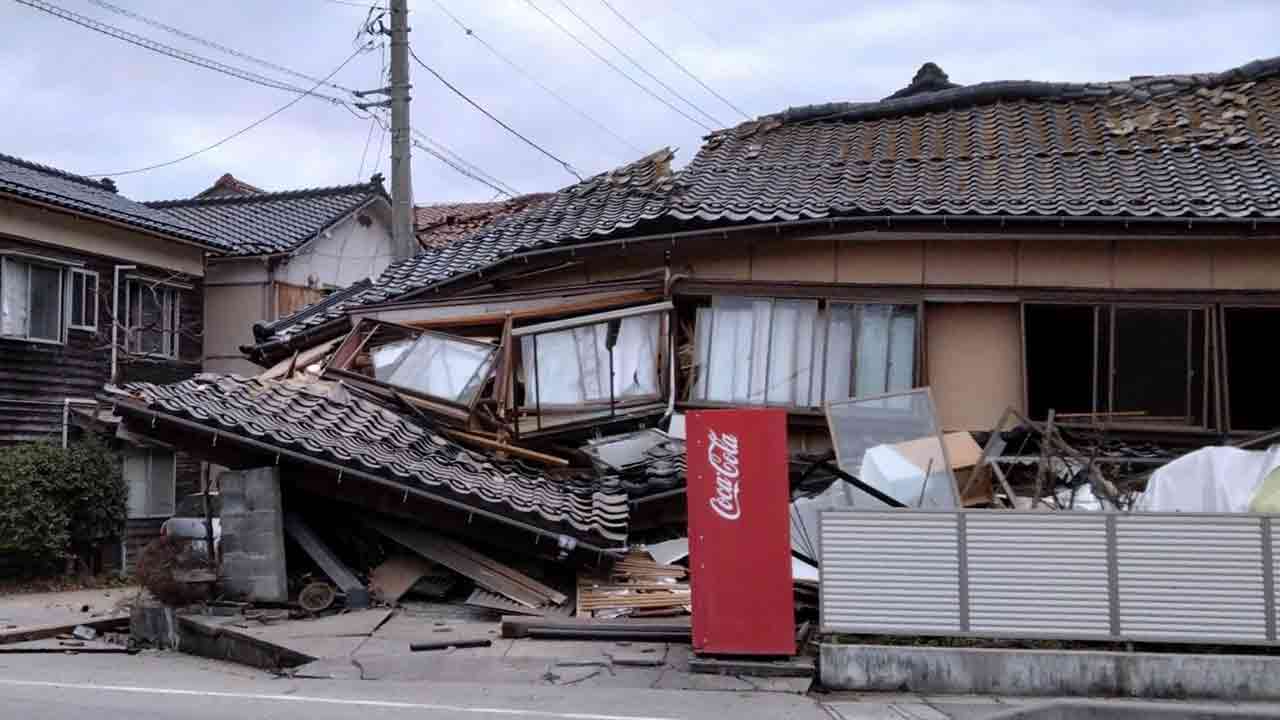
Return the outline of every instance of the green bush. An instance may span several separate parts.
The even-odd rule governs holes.
[[[95,546],[122,534],[127,513],[127,490],[114,455],[103,443],[88,439],[65,449],[46,443],[23,444],[0,449],[0,553],[23,557],[32,571],[50,568],[70,554],[76,554],[87,560]]]

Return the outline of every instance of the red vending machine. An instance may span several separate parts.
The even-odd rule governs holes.
[[[688,522],[693,613],[692,622],[693,648],[702,654],[790,656],[796,652],[790,544],[787,433],[785,411],[778,409],[732,409],[688,412],[686,430],[688,474]]]

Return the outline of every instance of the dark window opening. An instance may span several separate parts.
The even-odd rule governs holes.
[[[1080,305],[1025,305],[1026,362],[1029,410],[1033,418],[1045,418],[1051,408],[1059,413],[1091,413],[1094,394],[1095,339],[1100,335],[1095,327],[1095,307]]]
[[[1134,419],[1159,422],[1173,422],[1198,426],[1203,419],[1204,313],[1200,310],[1160,308],[1116,308],[1115,313],[1115,347],[1113,373],[1114,412],[1131,414]]]
[[[1229,400],[1229,421],[1231,430],[1266,430],[1280,426],[1280,406],[1271,390],[1275,384],[1276,365],[1273,350],[1275,338],[1280,338],[1280,308],[1227,308],[1223,310],[1226,349],[1228,360],[1226,365]]]

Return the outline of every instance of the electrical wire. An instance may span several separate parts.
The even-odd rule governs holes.
[[[352,89],[330,82],[320,80],[316,77],[295,71],[289,68],[256,57],[182,30],[103,0],[87,0],[92,4],[109,11],[165,31],[195,43],[279,72],[313,83],[350,93]]]
[[[168,161],[130,170],[107,173],[99,173],[88,175],[88,177],[116,177],[140,173],[173,165],[199,155],[216,148],[252,130],[288,109],[309,95],[309,91],[294,97],[290,101],[250,124],[212,144]],[[349,56],[323,80],[330,79],[367,48],[359,48]],[[317,82],[314,89],[320,87],[321,82]]]
[[[535,75],[505,55],[470,28],[438,0],[430,1],[467,35],[479,43],[487,50],[512,69],[530,81],[567,108],[637,154],[643,154],[644,150],[637,145],[627,140],[605,124],[578,107],[544,83]]]
[[[527,4],[555,27],[596,58],[629,81],[638,88],[686,119],[710,132],[713,128],[682,110],[637,80],[606,57],[587,44],[571,31],[531,0],[526,0]]]
[[[310,90],[184,51],[114,26],[65,9],[44,0],[14,0],[19,3],[95,31],[155,52],[198,66],[266,87],[295,93],[301,96],[322,99],[337,105],[347,105],[344,99]]]
[[[417,129],[411,128],[411,132],[420,139],[461,166],[496,186],[500,187],[503,194],[513,197],[522,193],[513,187],[468,161],[460,155],[440,142],[428,136]]]
[[[439,73],[420,59],[410,46],[409,51],[412,58],[422,67],[434,76],[450,90],[478,110],[488,118],[531,147],[559,164],[579,181],[583,180],[582,175],[572,166],[525,136],[498,118],[447,80]]]
[[[607,37],[607,36],[573,9],[565,0],[558,0],[559,4],[571,15],[597,37],[644,74],[673,96],[698,113],[709,120],[718,127],[722,127],[724,123],[685,97],[650,71],[642,64]]]
[[[427,145],[416,139],[410,139],[413,146],[418,148],[431,155],[461,174],[489,187],[498,193],[510,197],[514,197],[514,194],[500,187],[454,163],[444,155],[438,152]]]
[[[651,39],[607,0],[599,0],[603,5],[622,22],[648,43],[652,47],[682,72],[696,82],[705,90],[723,103],[746,119],[750,120],[751,116],[712,88],[700,78],[682,64]]]

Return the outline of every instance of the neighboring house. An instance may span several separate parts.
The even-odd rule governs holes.
[[[378,174],[365,184],[266,193],[227,174],[195,198],[147,203],[152,209],[219,239],[230,251],[210,260],[206,280],[206,324],[205,367],[211,371],[253,374],[259,370],[244,360],[238,348],[252,339],[251,327],[254,322],[270,322],[323,299],[331,291],[380,274],[395,258],[391,239],[389,198]]]
[[[501,201],[429,204],[415,207],[415,232],[420,245],[427,249],[438,249],[471,235],[488,225],[525,210],[537,203],[550,197],[551,193],[533,193]]]
[[[0,154],[0,443],[62,441],[72,418],[80,417],[105,383],[134,381],[175,382],[199,373],[203,350],[203,281],[206,253],[226,251],[224,242],[166,213],[118,195],[111,180],[96,180]],[[199,464],[165,446],[123,444],[124,470],[129,487],[129,542],[136,546],[155,534],[160,522],[172,514],[176,497],[199,488]]]
[[[674,173],[669,150],[579,183],[473,234],[390,267],[373,283],[352,288],[318,307],[262,328],[247,354],[263,365],[349,331],[354,317],[426,325],[451,313],[482,312],[542,303],[585,285],[601,292],[656,273],[676,310],[671,330],[679,363],[677,406],[773,405],[789,409],[798,445],[818,450],[828,442],[821,412],[827,401],[930,385],[945,429],[988,431],[1008,405],[1043,419],[1050,409],[1079,421],[1104,421],[1111,431],[1199,442],[1280,426],[1280,407],[1271,401],[1270,340],[1280,335],[1280,58],[1215,74],[1151,77],[1108,83],[993,82],[959,87],[929,63],[908,87],[881,101],[794,108],[711,134],[688,167]],[[516,343],[512,383],[526,392],[538,360]],[[588,372],[560,361],[558,373]]]

